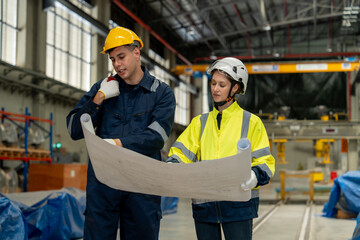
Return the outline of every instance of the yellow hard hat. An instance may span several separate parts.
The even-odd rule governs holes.
[[[140,50],[143,47],[143,43],[141,39],[132,31],[126,28],[122,27],[116,27],[112,29],[111,29],[105,41],[105,43],[103,49],[102,54],[106,54],[107,51],[113,48],[125,45],[133,44],[135,43],[136,45],[135,41],[138,41]]]

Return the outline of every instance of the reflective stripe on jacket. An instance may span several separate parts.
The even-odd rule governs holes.
[[[220,129],[218,128],[217,121],[218,110],[214,108],[210,113],[197,116],[192,120],[190,124],[180,136],[171,148],[169,154],[171,161],[176,161],[186,163],[223,158],[237,154],[237,141],[241,138],[248,138],[251,143],[251,147],[252,161],[251,165],[258,179],[258,185],[263,185],[267,184],[273,175],[275,170],[275,160],[270,152],[268,137],[264,126],[260,118],[244,110],[235,102],[223,111]],[[209,202],[202,200],[195,200],[193,206],[193,213],[195,220],[201,221],[220,222],[225,222],[243,220],[257,217],[259,190],[257,188],[252,190],[252,199],[247,202]],[[217,216],[213,216],[216,212]]]

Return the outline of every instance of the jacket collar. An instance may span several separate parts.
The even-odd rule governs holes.
[[[143,88],[149,91],[151,91],[151,87],[153,83],[154,79],[154,76],[151,75],[149,71],[148,71],[146,67],[142,66],[141,67],[144,73],[144,75],[140,82],[139,82],[138,86]],[[122,86],[126,86],[127,85],[123,79],[121,78],[116,74],[116,77],[120,79],[120,82]]]
[[[222,118],[226,118],[229,117],[234,114],[240,110],[241,110],[241,108],[237,103],[235,100],[230,106],[223,110],[222,114]],[[212,111],[215,118],[218,114],[219,112],[214,106],[213,108],[213,111]]]
[[[154,76],[150,75],[150,74],[146,67],[142,66],[141,67],[144,73],[144,75],[142,79],[139,84],[139,86],[143,87],[144,88],[149,91],[151,91],[151,87],[153,83],[154,79]]]

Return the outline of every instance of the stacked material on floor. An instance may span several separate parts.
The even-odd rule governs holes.
[[[70,163],[68,164],[57,164],[31,163],[29,170],[29,178],[28,191],[44,191],[56,189],[66,188],[70,187],[80,189],[86,191],[87,171],[87,164]]]
[[[331,191],[330,195],[329,200],[324,206],[323,210],[324,216],[328,217],[345,218],[357,218],[357,225],[355,228],[353,235],[353,239],[360,240],[360,186],[360,171],[350,171],[334,179],[334,185]]]
[[[6,122],[6,123],[0,124],[0,146],[3,145],[10,147],[14,147],[17,144],[18,140],[17,130],[15,125]]]
[[[360,212],[357,217],[357,224],[353,233],[352,239],[355,240],[360,240]]]
[[[81,238],[83,234],[84,218],[83,214],[85,209],[85,192],[74,188],[66,188],[56,191],[47,191],[23,193],[19,193],[4,195],[0,194],[0,221],[2,229],[0,232],[0,238],[5,240],[16,239],[66,239]]]
[[[84,213],[86,201],[85,192],[76,188],[63,188],[59,190],[26,192],[6,194],[7,195],[0,194],[0,240],[27,239],[32,240],[39,239],[45,240],[48,239],[74,239],[83,237]],[[178,198],[172,197],[162,197],[161,207],[164,215],[176,213],[177,211]]]
[[[174,197],[161,197],[161,206],[162,214],[165,215],[169,214],[173,214],[177,212],[177,207],[179,199],[180,198]]]
[[[0,168],[0,193],[6,193],[4,194],[10,193],[14,193],[18,191],[18,184],[19,178],[17,173],[14,169],[7,167],[3,167],[5,168]]]
[[[27,239],[27,228],[26,221],[24,216],[21,212],[20,208],[9,199],[0,194],[0,224],[1,228],[0,235],[0,239]]]

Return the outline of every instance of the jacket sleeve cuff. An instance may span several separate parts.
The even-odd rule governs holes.
[[[120,138],[120,140],[122,144],[123,147],[129,149],[130,150],[134,150],[128,147],[131,145],[129,144],[127,139],[125,138]]]
[[[268,184],[270,180],[270,176],[258,166],[253,166],[251,169],[254,171],[256,176],[258,180],[258,186],[260,186]]]
[[[255,174],[257,179],[257,186],[256,184],[255,188],[261,185],[262,185],[264,184],[260,184],[260,176],[259,169],[255,166],[250,168],[252,169],[250,170],[254,171]]]
[[[99,111],[100,109],[100,105],[95,104],[92,100],[88,100],[90,101],[86,104],[86,107],[90,112],[89,111],[90,115],[91,115]]]

